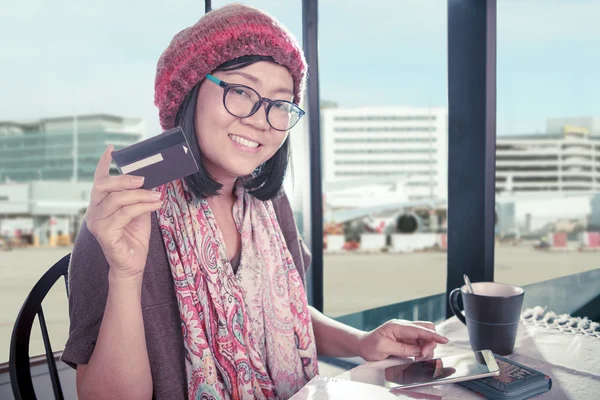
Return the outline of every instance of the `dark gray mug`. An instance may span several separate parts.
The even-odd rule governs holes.
[[[467,326],[471,346],[474,351],[488,349],[499,355],[510,355],[513,351],[524,298],[524,289],[517,286],[492,282],[472,283],[473,293],[469,293],[466,285],[455,289],[449,294],[449,306],[456,317]],[[464,317],[458,305],[458,294],[461,294],[465,312]]]

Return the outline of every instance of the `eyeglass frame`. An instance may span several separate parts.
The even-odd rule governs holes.
[[[210,74],[207,74],[206,78],[224,89],[223,100],[223,105],[228,113],[238,118],[248,118],[257,113],[262,107],[263,102],[267,103],[266,116],[269,126],[275,130],[285,132],[291,130],[300,120],[306,113],[306,112],[293,102],[284,100],[274,100],[261,96],[254,88],[241,84],[234,84],[223,81]],[[249,89],[256,93],[258,97],[258,100],[253,107],[253,111],[247,116],[241,117],[232,113],[226,106],[226,96],[230,90],[237,87],[244,87]],[[269,113],[274,103],[281,102],[291,104],[299,110],[299,116],[297,121],[290,127],[286,129],[279,129],[274,127],[269,120]]]

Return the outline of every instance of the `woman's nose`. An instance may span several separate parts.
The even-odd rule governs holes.
[[[269,126],[267,118],[268,103],[263,100],[258,106],[258,110],[252,115],[246,118],[242,118],[242,122],[250,124],[254,126],[258,129],[264,130],[268,129]]]

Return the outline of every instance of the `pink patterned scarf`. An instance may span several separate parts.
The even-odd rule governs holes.
[[[224,240],[206,200],[197,198],[189,192],[185,183],[179,180],[162,186],[160,190],[165,193],[163,206],[158,213],[161,232],[166,247],[175,287],[181,317],[185,349],[189,399],[288,399],[318,373],[316,347],[304,287],[286,244],[271,201],[261,201],[249,195],[239,181],[236,188],[237,199],[233,209],[234,220],[242,239],[242,262],[234,275],[223,244]]]

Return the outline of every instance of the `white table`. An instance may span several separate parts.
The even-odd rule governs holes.
[[[600,399],[600,338],[564,332],[522,323],[519,327],[514,353],[509,358],[545,373],[552,378],[552,389],[540,397],[544,399]],[[439,345],[435,353],[435,357],[458,354],[470,351],[467,329],[455,316],[437,326],[437,331],[451,340],[447,345]],[[384,386],[382,370],[389,366],[411,360],[395,358],[377,362],[368,362],[338,376],[337,379],[342,379]],[[456,384],[448,384],[414,390],[423,394],[425,399],[479,399],[483,398]]]

